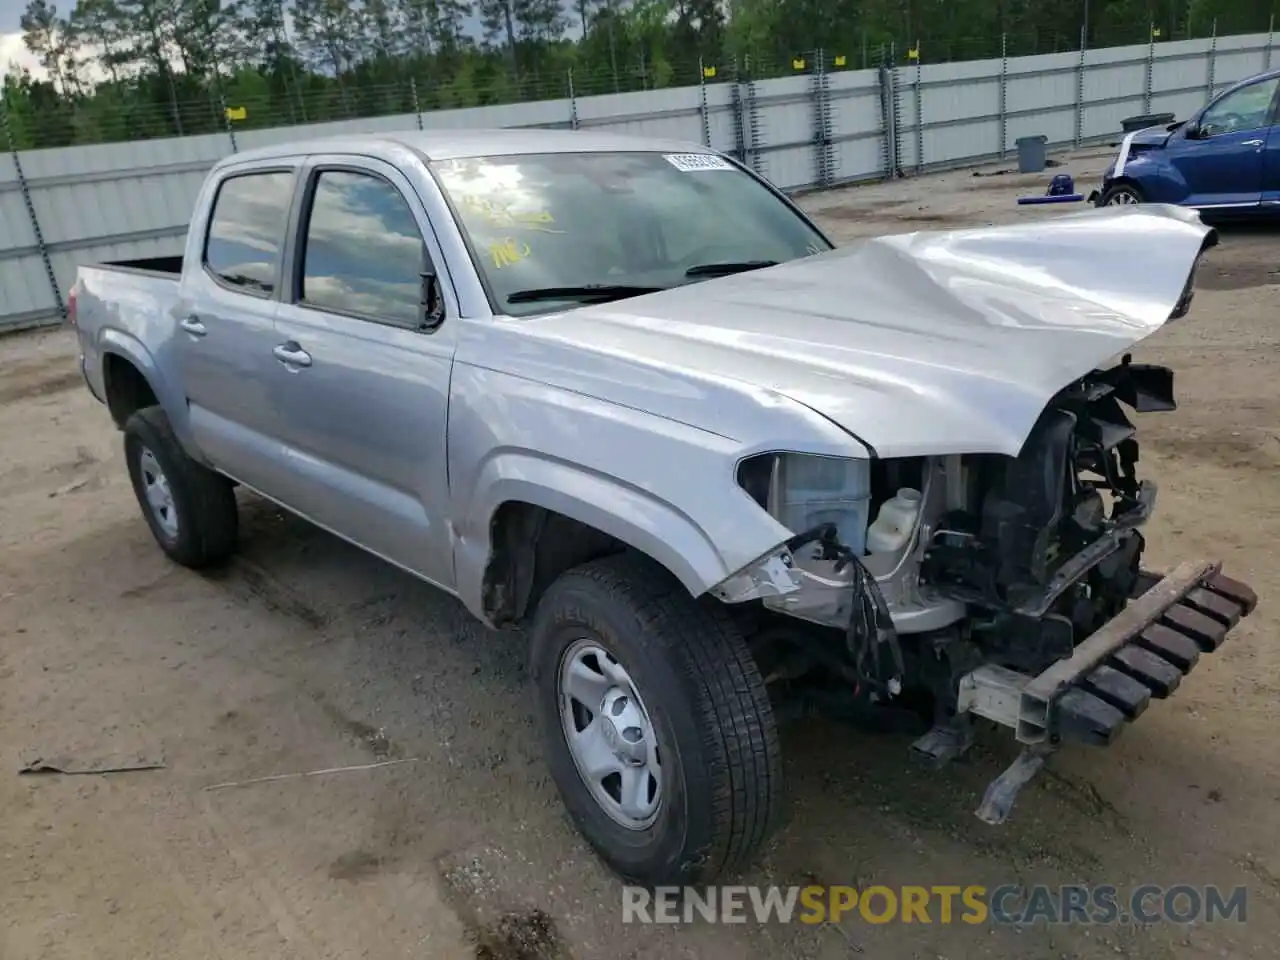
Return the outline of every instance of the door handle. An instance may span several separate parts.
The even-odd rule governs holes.
[[[1254,146],[1261,146],[1264,144],[1264,140],[1260,139],[1250,139],[1252,140],[1243,141],[1241,145]]]
[[[291,367],[309,367],[312,362],[312,357],[295,342],[291,341],[273,348],[273,354],[281,363]]]
[[[206,336],[208,332],[206,327],[198,317],[193,315],[183,318],[180,322],[180,327],[189,334],[196,337],[202,337]]]

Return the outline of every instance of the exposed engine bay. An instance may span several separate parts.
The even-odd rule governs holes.
[[[1118,614],[1138,588],[1144,542],[1139,529],[1152,513],[1156,491],[1154,482],[1137,478],[1139,446],[1124,406],[1140,413],[1174,410],[1173,375],[1167,368],[1132,364],[1128,357],[1120,366],[1086,377],[1058,395],[1044,410],[1019,457],[963,457],[962,469],[972,489],[965,507],[947,510],[929,532],[919,576],[943,595],[965,601],[975,613],[969,640],[987,659],[1008,667],[1036,672],[1071,653],[1076,644]]]
[[[788,701],[804,710],[834,711],[864,724],[925,734],[916,747],[941,762],[968,748],[973,714],[1017,726],[1022,684],[1071,656],[1078,646],[1119,615],[1153,580],[1140,569],[1145,542],[1140,530],[1155,506],[1156,486],[1138,477],[1139,448],[1130,414],[1175,410],[1172,372],[1164,367],[1133,363],[1127,355],[1118,366],[1093,372],[1060,392],[1044,409],[1018,457],[985,454],[870,461],[865,488],[868,509],[862,507],[856,478],[811,514],[822,520],[789,540],[784,563],[801,588],[762,597],[752,629],[757,657],[784,710]],[[744,462],[739,482],[763,506],[794,525],[798,473],[780,454]],[[813,507],[813,470],[804,493]]]
[[[923,275],[914,290],[945,290],[965,307],[949,316],[956,344],[980,343],[994,366],[966,366],[953,409],[933,402],[934,381],[893,363],[913,351],[894,343],[883,370],[864,368],[863,377],[876,384],[900,374],[920,384],[921,403],[908,416],[864,402],[860,418],[834,417],[867,451],[859,456],[773,451],[739,462],[737,484],[791,537],[711,589],[738,616],[779,714],[831,713],[868,727],[916,733],[915,753],[937,764],[969,749],[978,718],[1012,730],[1023,753],[990,787],[977,813],[987,823],[1003,822],[1018,791],[1065,740],[1106,746],[1155,699],[1162,698],[1257,605],[1253,590],[1223,574],[1219,561],[1190,558],[1164,574],[1143,568],[1143,526],[1155,508],[1156,485],[1138,476],[1139,447],[1131,415],[1175,410],[1172,371],[1124,358],[1059,387],[1058,371],[1106,363],[1107,346],[1186,315],[1194,293],[1195,271],[1146,275],[1162,285],[1134,298],[1127,278],[1106,290],[1091,282],[1076,304],[1080,282],[1023,290],[1015,303],[990,276],[976,283],[944,283],[961,260],[955,248],[933,252],[926,241],[909,250]],[[1058,318],[1036,327],[1037,336],[1089,311],[1126,321],[1106,334],[1043,340],[1019,370],[1020,339],[988,337],[986,328],[966,326],[970,318],[997,315],[1024,338],[1023,315]],[[1195,264],[1217,235],[1176,229],[1184,257],[1196,243]],[[949,355],[928,356],[929,375],[943,380],[955,371]],[[992,250],[975,234],[972,258],[990,267]],[[1055,354],[1058,343],[1081,349],[1073,358]]]
[[[876,516],[904,501],[918,506],[898,542],[846,536],[841,515],[801,533],[788,543],[794,568],[808,581],[805,589],[763,600],[765,609],[845,632],[846,651],[864,694],[892,694],[906,687],[925,687],[944,705],[954,707],[957,677],[980,661],[1035,672],[1070,654],[1078,642],[1117,614],[1137,589],[1144,541],[1139,529],[1154,508],[1155,485],[1137,478],[1138,443],[1125,407],[1141,413],[1175,409],[1171,370],[1135,363],[1127,357],[1116,368],[1091,374],[1062,391],[1044,410],[1019,456],[977,455],[870,461],[869,515]],[[746,462],[739,477],[745,489],[778,516],[779,455]],[[858,524],[867,515],[849,509]]]

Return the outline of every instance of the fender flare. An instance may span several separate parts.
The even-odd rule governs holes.
[[[197,458],[202,459],[192,438],[184,399],[176,395],[172,384],[164,375],[154,356],[137,337],[116,328],[106,328],[99,333],[98,342],[100,360],[104,368],[103,374],[104,393],[108,392],[106,388],[105,366],[107,355],[115,355],[131,363],[145,379],[163,410],[182,445]]]
[[[477,478],[458,548],[457,579],[460,597],[475,612],[481,611],[482,581],[492,547],[490,540],[492,518],[503,503],[520,502],[550,510],[599,530],[643,553],[670,571],[694,597],[701,595],[733,573],[704,530],[684,512],[651,493],[626,484],[608,476],[563,461],[544,458],[522,451],[508,451],[490,458]]]
[[[104,364],[107,355],[113,354],[129,361],[145,378],[158,399],[164,404],[165,382],[153,357],[142,342],[133,335],[114,328],[106,328],[101,331],[98,338],[99,347]]]

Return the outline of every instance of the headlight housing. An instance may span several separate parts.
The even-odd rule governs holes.
[[[869,460],[796,453],[770,453],[751,458],[741,463],[738,473],[739,484],[771,515],[794,534],[804,533],[824,523],[835,524],[840,541],[859,555],[863,553],[871,503],[871,465]]]

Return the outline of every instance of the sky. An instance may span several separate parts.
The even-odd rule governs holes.
[[[21,15],[26,6],[26,0],[0,0],[0,76],[4,73],[12,62],[34,69],[38,67],[34,58],[30,55],[23,44],[19,24]],[[69,0],[63,0],[57,4],[60,12]]]
[[[29,0],[0,0],[0,76],[7,72],[10,66],[15,64],[27,68],[37,77],[43,77],[44,72],[39,66],[35,58],[23,45],[20,27],[20,18]],[[570,4],[565,2],[566,12],[570,14],[569,34],[574,35],[581,29],[569,8]],[[74,0],[55,0],[58,12],[64,14],[74,5]],[[471,32],[478,35],[479,29],[478,22],[471,25]]]

